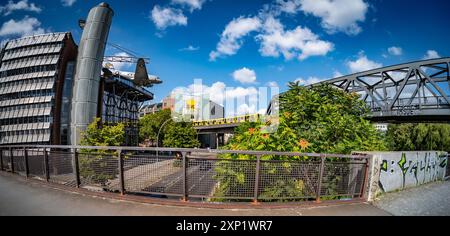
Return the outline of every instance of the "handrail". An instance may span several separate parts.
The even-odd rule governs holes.
[[[16,145],[14,146],[0,146],[0,170],[23,175],[27,178],[34,178],[60,185],[85,189],[89,191],[118,193],[122,196],[136,194],[181,197],[180,201],[185,202],[192,198],[208,199],[212,202],[220,201],[252,201],[254,205],[262,201],[285,200],[298,201],[296,200],[321,202],[324,198],[364,198],[371,154],[346,155],[286,152],[218,150],[183,148],[106,147],[70,145]],[[200,153],[224,153],[254,155],[252,159],[224,159],[211,155],[200,155]],[[308,160],[264,160],[264,155],[299,156],[318,157]],[[126,151],[176,151],[176,155],[162,158],[152,153],[135,153]],[[86,153],[82,149],[103,149],[116,151],[105,155]],[[286,186],[279,186],[277,180],[284,181],[291,178],[293,182],[286,182]],[[227,188],[222,189],[215,188],[222,181]],[[271,187],[279,188],[282,193],[273,193]],[[62,155],[58,149],[67,151],[67,155]],[[295,186],[295,192],[284,190]],[[333,156],[339,159],[328,159]],[[300,182],[303,187],[298,188]],[[358,186],[357,182],[364,183]],[[339,181],[338,185],[333,181]],[[35,155],[36,150],[39,154]]]
[[[312,153],[290,152],[262,151],[236,150],[219,150],[209,149],[187,148],[166,148],[144,147],[130,147],[108,146],[91,146],[69,145],[11,145],[9,146],[0,146],[0,150],[5,149],[33,148],[68,149],[84,149],[103,150],[126,151],[139,151],[174,152],[192,152],[201,153],[224,154],[230,154],[253,155],[260,155],[265,156],[269,155],[280,156],[303,156],[314,157],[337,158],[364,159],[369,159],[369,155],[362,155],[360,154],[356,155],[334,154]]]

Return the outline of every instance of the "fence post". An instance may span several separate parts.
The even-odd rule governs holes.
[[[49,182],[50,177],[49,162],[48,157],[47,148],[45,148],[43,149],[44,155],[44,161],[45,177],[46,181]]]
[[[79,188],[81,184],[80,177],[79,162],[78,153],[76,148],[71,149],[73,150],[74,164],[74,170],[76,185],[77,188]]]
[[[361,189],[360,198],[363,198],[365,195],[366,189],[368,178],[369,167],[369,163],[371,159],[372,158],[366,158],[365,169],[363,184]]]
[[[323,174],[324,170],[325,158],[323,155],[320,156],[321,160],[319,172],[319,176],[317,189],[316,196],[316,203],[320,203],[321,202],[320,200],[322,184]]]
[[[118,150],[118,154],[119,170],[119,175],[120,187],[120,191],[121,195],[124,195],[125,193],[124,171],[123,160],[122,154],[122,150]]]
[[[3,149],[0,149],[0,170],[3,171],[4,170],[3,161]]]
[[[10,146],[9,150],[10,156],[11,172],[12,173],[16,172],[15,171],[14,164],[14,157],[12,148]]]
[[[30,173],[29,169],[29,165],[28,154],[26,147],[23,148],[25,163],[25,172],[26,178],[29,178],[29,173]]]
[[[256,165],[255,174],[254,194],[253,202],[254,204],[258,204],[259,185],[260,175],[260,169],[261,155],[257,155]]]
[[[187,177],[188,161],[187,153],[186,152],[182,152],[183,171],[183,192],[182,201],[184,202],[188,201],[188,181]]]

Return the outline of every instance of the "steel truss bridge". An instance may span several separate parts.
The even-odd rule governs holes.
[[[415,122],[419,121],[434,122],[450,122],[450,58],[441,58],[437,59],[419,61],[386,67],[367,71],[349,75],[325,81],[311,86],[315,86],[319,84],[329,84],[349,92],[354,92],[360,94],[362,99],[367,103],[372,111],[371,120],[378,122]]]

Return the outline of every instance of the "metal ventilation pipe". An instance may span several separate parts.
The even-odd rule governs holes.
[[[85,23],[79,47],[78,53],[76,70],[74,78],[73,94],[71,116],[71,138],[70,143],[73,145],[79,145],[81,138],[81,132],[86,130],[87,126],[97,117],[97,113],[98,101],[101,70],[107,40],[114,13],[107,3],[100,3],[99,5],[91,9]]]

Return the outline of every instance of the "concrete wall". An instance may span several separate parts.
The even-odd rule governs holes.
[[[369,175],[370,177],[369,181],[368,196],[369,201],[373,200],[378,194],[385,192],[391,192],[421,185],[427,183],[445,179],[447,164],[447,153],[432,151],[427,151],[425,152],[386,152],[378,153],[374,152],[366,153],[373,156]]]

